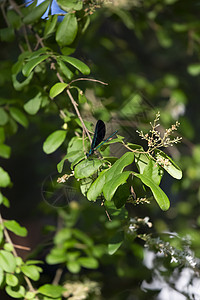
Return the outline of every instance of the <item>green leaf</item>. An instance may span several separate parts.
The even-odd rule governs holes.
[[[51,98],[55,98],[56,96],[63,92],[64,88],[65,90],[68,84],[64,83],[56,83],[50,90],[49,95]]]
[[[63,130],[57,130],[48,136],[43,145],[43,151],[47,154],[53,153],[53,152],[59,148],[64,141],[66,137],[67,132]]]
[[[14,220],[6,220],[8,221],[4,221],[4,225],[7,229],[11,231],[17,235],[25,237],[27,234],[27,229],[25,227],[19,226],[21,225]]]
[[[0,107],[0,126],[1,126],[5,125],[8,121],[8,115],[2,107]]]
[[[71,80],[74,74],[72,73],[70,69],[66,66],[64,62],[60,60],[57,60],[59,66],[62,72],[65,76],[67,78],[70,80]]]
[[[8,208],[10,207],[10,204],[8,199],[4,196],[3,197],[3,205]]]
[[[60,230],[56,235],[54,239],[55,244],[62,244],[72,236],[72,230],[69,228],[64,228]]]
[[[10,287],[12,286],[6,286],[6,291],[8,295],[14,298],[24,298],[25,294],[25,288],[22,286]]]
[[[112,238],[109,242],[108,247],[108,251],[109,255],[113,255],[119,248],[122,244],[124,239],[124,235],[122,231],[118,232],[112,237]]]
[[[28,127],[28,120],[24,113],[19,109],[15,107],[10,107],[10,113],[13,119],[26,128]]]
[[[11,147],[3,144],[0,144],[0,157],[2,157],[6,159],[10,158],[11,151]]]
[[[4,273],[2,267],[0,267],[0,287],[3,282],[4,280]]]
[[[91,257],[79,257],[81,258],[77,258],[79,259],[77,260],[79,264],[83,267],[90,269],[94,269],[98,268],[99,265],[98,262],[95,258]]]
[[[39,280],[40,276],[40,274],[38,270],[38,267],[33,265],[22,265],[21,268],[21,270],[26,276],[35,281]]]
[[[60,58],[66,62],[70,64],[80,71],[81,73],[85,75],[89,75],[90,74],[90,70],[88,66],[86,64],[79,60],[73,57],[65,56],[61,56]]]
[[[14,247],[12,244],[8,243],[4,243],[4,247],[3,245],[4,250],[11,252],[13,251]]]
[[[80,272],[81,267],[78,261],[68,261],[66,264],[66,265],[68,269],[71,273],[76,274]]]
[[[38,291],[40,294],[54,298],[58,298],[58,297],[62,296],[62,293],[65,289],[63,287],[54,285],[46,284],[42,286],[38,289]]]
[[[121,158],[116,161],[108,171],[106,174],[106,183],[118,174],[122,173],[122,172],[124,168],[132,163],[134,159],[134,153],[132,152],[126,152]]]
[[[79,229],[74,229],[73,232],[73,234],[75,237],[76,238],[83,242],[84,244],[89,246],[89,247],[93,246],[94,243],[92,239],[82,231],[78,230]]]
[[[83,6],[83,1],[81,0],[57,0],[58,5],[65,11],[74,10],[81,10]]]
[[[76,17],[74,13],[67,13],[63,20],[62,21],[59,25],[56,34],[56,39],[57,43],[61,46],[64,46],[69,45],[74,41],[77,34],[78,28],[78,23]]]
[[[130,188],[128,184],[122,184],[124,185],[120,185],[114,195],[114,203],[116,208],[119,209],[119,208],[123,207],[127,200],[130,195]]]
[[[3,127],[0,127],[0,144],[3,144],[5,141],[5,132]],[[1,115],[0,118],[1,120]]]
[[[61,173],[63,169],[64,163],[66,160],[68,156],[69,155],[65,155],[61,161],[57,164],[57,169],[59,173]]]
[[[13,41],[15,37],[15,33],[14,29],[15,28],[9,27],[1,29],[0,30],[0,40],[4,42],[11,42]]]
[[[51,54],[45,54],[47,55],[42,55],[38,57],[32,59],[27,62],[22,69],[22,72],[24,76],[28,77],[34,68],[43,61],[47,59],[50,55]]]
[[[137,153],[137,151],[140,152],[144,152],[144,150],[142,146],[135,144],[129,143],[127,144],[133,151],[134,149],[135,161],[136,165],[140,173],[142,174],[146,166],[148,165],[149,159],[148,155],[144,153]]]
[[[66,160],[71,158],[75,156],[78,156],[76,155],[81,153],[80,152],[79,150],[75,151],[72,151],[66,154],[63,158],[57,165],[57,169],[59,173],[61,173],[63,169],[64,163]],[[75,164],[76,164],[81,160],[86,157],[85,156],[84,154],[82,155],[79,157],[78,158],[76,162],[75,160]],[[71,169],[73,165],[72,163],[71,167]]]
[[[87,199],[90,201],[96,201],[97,197],[102,193],[104,185],[106,181],[106,172],[108,172],[108,170],[103,170],[98,177],[93,183],[89,189],[87,193]]]
[[[142,174],[138,174],[134,173],[134,175],[138,177],[144,184],[150,188],[153,194],[155,199],[162,210],[168,210],[170,206],[170,204],[169,200],[167,196],[158,185],[153,182],[152,179],[151,179],[146,176]]]
[[[46,258],[46,262],[51,265],[66,262],[66,250],[63,248],[53,248],[47,256]]]
[[[18,91],[22,90],[23,88],[29,84],[32,79],[33,75],[33,73],[31,73],[29,77],[25,78],[24,76],[25,80],[19,82],[17,76],[18,78],[18,74],[13,74],[12,77],[13,84],[14,88]]]
[[[17,29],[19,29],[21,25],[21,19],[19,15],[13,10],[8,10],[7,13],[7,19],[9,24],[13,27]]]
[[[190,64],[187,69],[188,73],[192,76],[198,76],[200,73],[200,63],[192,63],[194,64]]]
[[[84,178],[86,179],[82,179],[80,184],[80,188],[81,192],[85,197],[87,193],[93,182],[92,178]]]
[[[32,300],[36,299],[35,294],[34,292],[27,292],[25,295],[25,299],[30,300],[31,300],[34,299]]]
[[[75,178],[77,178],[81,179],[86,178],[92,175],[97,172],[97,171],[100,167],[102,164],[102,162],[100,160],[96,159],[91,160],[85,159],[85,160],[81,162],[77,165],[76,166],[74,170],[74,174]]]
[[[35,7],[24,17],[23,22],[26,24],[30,24],[35,22],[42,17],[45,12],[47,9],[49,5],[50,1],[51,0],[46,0],[44,1],[39,5]]]
[[[40,107],[42,101],[41,92],[39,92],[36,96],[27,102],[24,106],[25,111],[31,115],[33,115],[37,113]]]
[[[143,174],[147,177],[151,179],[158,185],[159,185],[163,175],[163,171],[159,165],[151,159],[150,158],[148,164],[145,168],[143,172]]]
[[[57,20],[58,16],[56,15],[52,15],[48,17],[50,18],[46,21],[46,23],[44,33],[44,37],[46,38],[54,32],[56,28]]]
[[[9,252],[4,250],[0,250],[0,265],[2,269],[6,272],[13,273],[15,270],[16,266],[16,262],[15,258],[12,253]]]
[[[173,178],[177,179],[181,179],[182,177],[182,171],[175,163],[171,158],[162,151],[158,149],[156,149],[155,152],[156,159],[161,158],[163,160],[168,160],[168,164],[162,164],[161,167],[167,171]]]
[[[15,275],[8,273],[6,275],[6,284],[13,287],[17,285],[18,283],[18,279]]]
[[[27,260],[26,263],[26,265],[30,265],[31,263],[31,265],[36,264],[43,264],[44,262],[40,260]]]
[[[116,191],[119,186],[124,184],[131,173],[130,171],[126,171],[126,172],[121,173],[113,177],[111,180],[107,181],[103,188],[103,193],[107,201],[111,201]],[[107,173],[106,176],[107,178]]]
[[[7,187],[11,182],[9,174],[0,167],[0,187]]]

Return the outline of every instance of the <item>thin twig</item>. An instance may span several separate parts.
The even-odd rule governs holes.
[[[88,131],[85,125],[78,109],[78,104],[77,104],[69,90],[70,89],[66,89],[66,91],[72,103],[72,105],[73,105],[77,115],[80,120],[82,124],[83,129],[86,133],[91,143],[92,141],[92,140]],[[59,72],[56,73],[58,79],[59,79],[60,82],[64,83],[64,81]]]
[[[54,285],[58,285],[63,272],[63,270],[64,269],[60,268],[58,269],[57,270],[55,276],[52,283]]]
[[[2,14],[7,26],[9,27],[10,24],[9,24],[5,11],[4,6],[5,8],[5,2],[3,2],[1,6],[1,8]]]
[[[19,245],[13,244],[14,248],[22,249],[23,250],[29,251],[32,249],[29,247]]]
[[[103,85],[108,85],[108,83],[103,82],[99,80],[88,78],[77,78],[79,79],[75,79],[71,81],[68,85],[70,85],[75,82],[80,81],[90,81],[102,84]]]

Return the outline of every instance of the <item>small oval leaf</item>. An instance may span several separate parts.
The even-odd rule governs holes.
[[[46,284],[42,286],[38,289],[38,291],[39,293],[48,297],[55,298],[57,298],[61,296],[63,291],[66,290],[63,287],[54,285]]]
[[[91,257],[82,257],[78,258],[78,263],[83,267],[90,269],[94,269],[98,268],[98,262],[95,258]]]
[[[6,272],[13,273],[15,270],[16,266],[16,262],[15,258],[12,253],[9,252],[5,250],[0,250],[0,265],[2,269]]]
[[[26,128],[28,127],[28,120],[25,114],[19,109],[15,107],[10,107],[10,113],[13,119]]]
[[[26,276],[35,281],[36,281],[40,278],[40,274],[38,270],[37,266],[29,265],[23,265],[22,267],[21,265],[21,270]]]
[[[0,167],[0,187],[4,187],[4,188],[8,186],[11,182],[9,174]]]
[[[70,45],[74,40],[77,34],[78,28],[78,23],[76,17],[74,13],[67,13],[63,20],[62,21],[59,25],[56,34],[56,39],[57,43],[61,46]]]
[[[97,159],[91,160],[85,159],[85,160],[81,162],[77,165],[76,166],[74,170],[74,174],[75,178],[77,178],[81,179],[86,178],[92,175],[97,172],[97,171],[102,164],[102,162],[101,161]]]
[[[0,108],[0,126],[1,126],[5,125],[8,121],[8,115],[5,110],[1,107]]]
[[[42,100],[40,91],[36,96],[27,102],[24,106],[25,111],[31,115],[33,115],[37,113],[40,107]]]
[[[24,227],[20,226],[20,224],[14,220],[6,220],[5,222],[4,220],[4,225],[7,229],[11,231],[17,235],[25,237],[27,234],[27,229]]]
[[[62,93],[62,91],[66,88],[68,84],[64,83],[57,83],[50,89],[49,96],[52,98],[54,98],[61,93]]]
[[[11,151],[11,147],[4,144],[0,144],[0,157],[2,157],[6,159],[8,159],[10,157]]]
[[[67,0],[69,1],[63,0],[57,0],[58,5],[65,11],[74,10],[81,10],[83,6],[83,1],[81,0]]]
[[[6,275],[6,284],[13,287],[14,285],[15,287],[18,283],[18,279],[15,275],[8,273]]]
[[[66,137],[67,132],[63,130],[57,130],[48,136],[43,145],[43,151],[47,154],[49,154],[53,152],[58,148],[59,148],[64,141]]]

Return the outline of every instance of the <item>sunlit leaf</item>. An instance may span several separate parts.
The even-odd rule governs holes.
[[[155,152],[156,159],[157,159],[161,158],[161,162],[162,160],[164,161],[166,160],[169,161],[164,164],[161,164],[161,165],[173,178],[180,179],[182,178],[182,171],[169,156],[164,153],[163,151],[156,149]]]
[[[7,187],[11,182],[9,174],[0,167],[0,187]]]
[[[153,194],[155,199],[162,210],[168,210],[170,206],[170,204],[169,200],[167,196],[163,191],[153,180],[142,174],[138,174],[134,173],[134,175],[138,177],[144,184],[150,188]]]
[[[63,291],[65,290],[62,286],[46,284],[44,285],[40,287],[39,286],[38,292],[43,295],[53,298],[57,298],[61,296]]]
[[[64,83],[60,83],[62,82],[58,83],[57,83],[54,85],[53,86],[50,90],[49,95],[51,98],[54,98],[61,93],[62,93],[62,91],[66,88],[68,84]]]
[[[8,272],[13,273],[16,267],[16,262],[15,258],[12,253],[9,252],[4,250],[0,250],[0,265],[2,269],[6,272]]]
[[[53,152],[59,148],[64,141],[66,137],[67,132],[63,130],[57,130],[49,135],[45,141],[43,145],[43,151],[47,154],[49,154]]]
[[[80,178],[78,179],[86,178],[92,175],[97,172],[97,171],[102,164],[102,162],[100,160],[96,159],[91,160],[85,159],[85,160],[81,162],[77,165],[76,166],[74,170],[74,174],[75,178]]]
[[[124,184],[131,173],[130,171],[126,171],[126,172],[121,173],[113,177],[111,180],[107,181],[103,188],[103,193],[105,197],[106,200],[109,201],[112,199],[116,191],[119,186]]]
[[[27,234],[27,229],[24,227],[20,226],[20,224],[14,220],[6,220],[5,222],[4,220],[4,225],[7,229],[11,231],[17,235],[25,237]]]

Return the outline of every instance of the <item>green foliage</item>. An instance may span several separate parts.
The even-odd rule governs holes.
[[[6,220],[8,221],[4,221],[4,225],[7,229],[11,231],[17,235],[21,236],[25,236],[27,235],[27,231],[25,227],[21,227],[16,221],[12,220]]]
[[[48,155],[59,149],[52,157],[62,156],[56,167],[61,177],[57,179],[60,189],[53,190],[53,181],[50,192],[45,186],[42,192],[49,193],[52,207],[41,205],[47,213],[58,217],[58,227],[46,258],[46,263],[68,271],[68,277],[62,276],[58,285],[48,284],[49,276],[43,276],[39,261],[34,259],[23,261],[16,252],[18,245],[12,244],[9,231],[24,238],[28,231],[13,220],[4,220],[0,215],[0,284],[11,298],[38,299],[61,299],[66,291],[70,293],[67,297],[75,295],[74,291],[65,290],[66,280],[83,276],[95,278],[111,287],[104,298],[127,299],[133,297],[146,299],[138,287],[143,280],[149,282],[155,275],[145,265],[143,245],[155,252],[155,269],[166,282],[172,282],[169,274],[176,274],[187,265],[187,259],[193,250],[199,255],[198,229],[199,223],[198,211],[199,195],[199,146],[195,144],[199,130],[197,108],[191,124],[190,114],[185,114],[187,104],[198,99],[198,84],[195,80],[199,74],[199,23],[190,16],[196,15],[197,4],[173,0],[159,1],[103,1],[57,0],[64,13],[52,15],[52,1],[46,0],[40,4],[36,1],[23,7],[12,1],[12,6],[7,0],[2,6],[2,26],[0,37],[6,51],[1,50],[8,62],[0,62],[2,69],[0,80],[1,91],[0,106],[0,157],[4,159],[12,158],[11,153],[17,152],[11,136],[18,133],[18,124],[23,127],[16,136],[20,142],[17,146],[21,149],[25,142],[32,146],[35,141],[43,141],[43,151]],[[121,124],[117,138],[107,141],[90,158],[85,157],[90,148],[91,134],[95,124],[87,121],[101,118],[116,128],[116,123]],[[188,233],[195,238],[190,247],[182,246],[179,240],[154,239],[149,232],[152,226],[154,234],[161,235],[162,231],[169,232],[177,229],[183,236],[187,234],[188,219],[194,226]],[[115,287],[130,290],[127,284],[134,278],[137,287],[127,295],[118,295],[111,282],[116,277]],[[10,175],[0,166],[0,188],[11,187]],[[190,156],[177,144],[182,139],[175,134],[179,124],[178,119],[182,120],[180,130],[184,136],[183,142],[189,147]],[[20,134],[35,127],[40,130],[38,135],[20,139]],[[9,207],[9,200],[0,191],[0,204]],[[160,113],[156,113],[146,102],[147,98],[161,113],[161,124],[158,124]],[[165,180],[171,177],[178,180],[172,187],[165,184]],[[55,208],[60,199],[71,201],[68,207],[64,204]],[[195,260],[191,259],[188,264],[192,271],[196,269]],[[80,190],[84,198],[83,202],[75,202]],[[110,149],[123,150],[111,156]],[[140,215],[149,215],[154,224],[149,221],[149,216],[141,219]],[[38,162],[39,170],[43,169],[43,162]],[[147,132],[147,120],[152,122]],[[156,258],[160,251],[165,257]],[[46,11],[49,17],[41,19]],[[175,203],[175,193],[180,203]],[[184,192],[183,200],[178,191]],[[171,199],[174,207],[169,210]],[[182,167],[186,176],[182,179]],[[171,220],[175,224],[170,228]],[[92,78],[88,77],[92,70]],[[103,82],[93,78],[101,78]],[[70,195],[70,187],[74,194]]]
[[[66,137],[67,132],[63,130],[57,130],[48,136],[43,145],[43,149],[45,153],[49,154],[53,152],[58,148],[59,148],[64,141]]]

